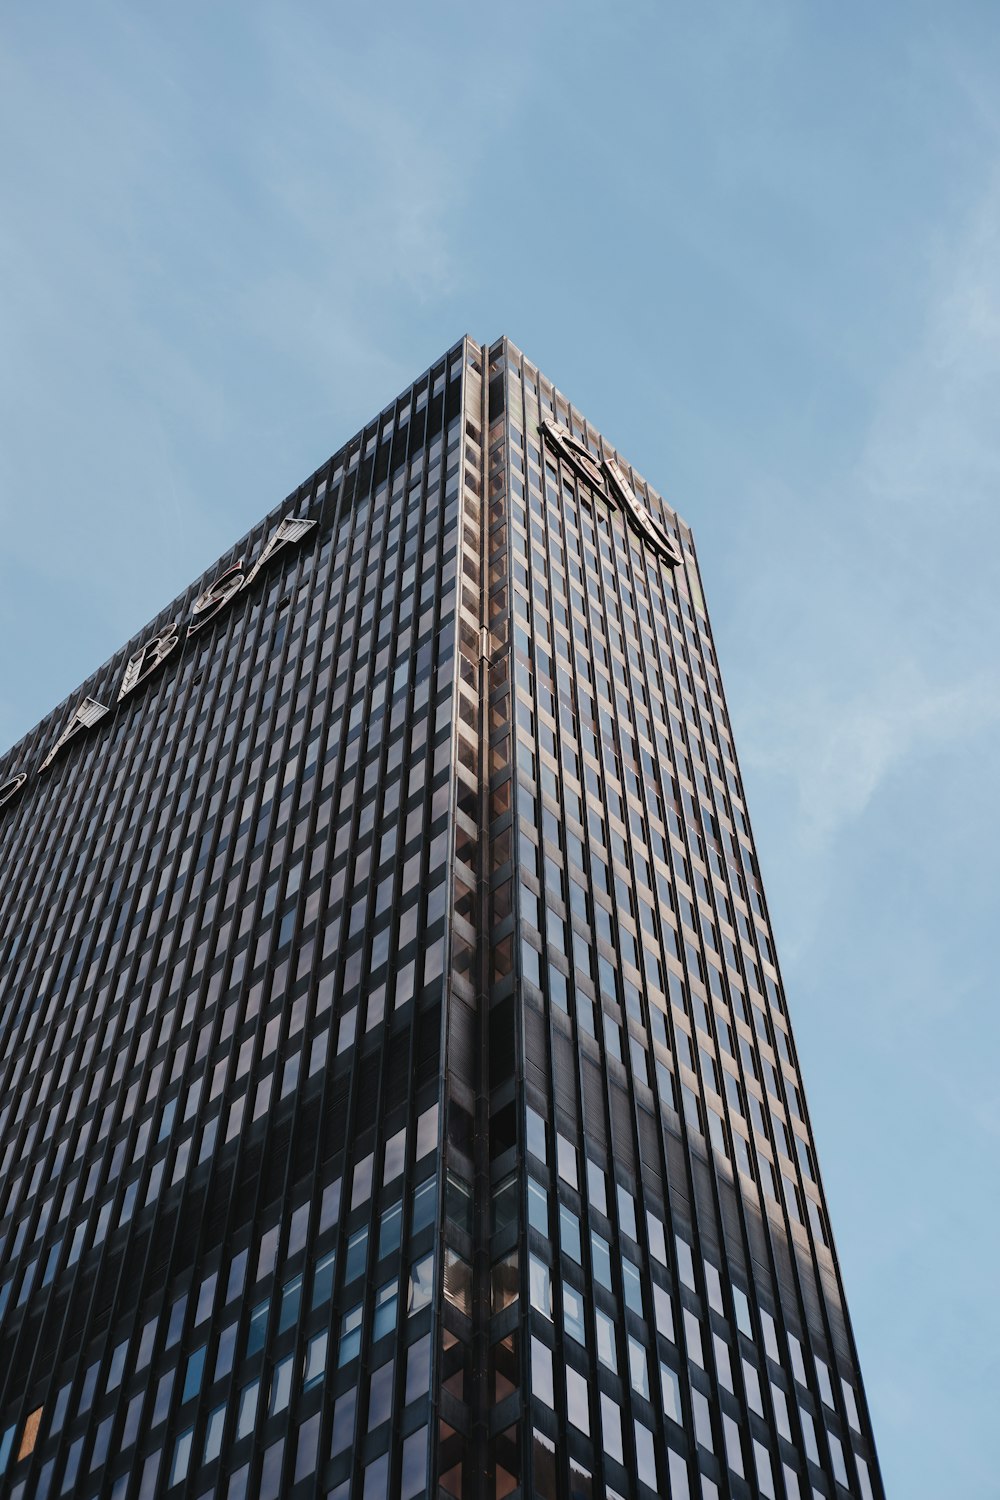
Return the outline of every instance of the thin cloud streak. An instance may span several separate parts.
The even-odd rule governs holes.
[[[917,347],[878,397],[855,471],[818,518],[793,520],[790,552],[774,547],[753,591],[787,600],[802,629],[791,632],[782,653],[784,670],[769,683],[754,682],[755,700],[741,707],[743,759],[747,766],[790,783],[805,846],[813,857],[831,857],[837,839],[858,819],[889,777],[911,758],[957,749],[1000,720],[1000,680],[995,647],[1000,635],[1000,578],[995,551],[986,534],[994,519],[1000,472],[1000,182],[990,182],[929,307]]]
[[[953,748],[1000,721],[1000,688],[995,680],[982,675],[957,685],[936,685],[926,680],[915,662],[903,660],[885,677],[849,699],[810,685],[795,700],[784,700],[743,725],[750,743],[746,764],[791,782],[804,852],[815,858],[831,858],[834,843],[864,812],[884,782],[905,760]]]

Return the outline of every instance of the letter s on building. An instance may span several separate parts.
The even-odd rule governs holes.
[[[195,601],[192,607],[192,617],[188,625],[187,633],[189,637],[217,616],[243,586],[245,578],[243,571],[243,562],[241,558],[237,563],[220,575]]]

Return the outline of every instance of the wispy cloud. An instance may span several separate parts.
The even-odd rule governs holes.
[[[829,689],[819,682],[807,683],[795,697],[770,702],[748,723],[749,751],[744,760],[788,780],[794,788],[795,810],[804,852],[824,857],[835,839],[860,817],[885,781],[908,759],[950,748],[1000,721],[1000,683],[981,672],[957,684],[934,683],[915,661],[900,660],[888,676],[875,679],[853,693],[849,687]]]
[[[859,476],[864,492],[878,504],[912,510],[916,504],[928,507],[927,520],[939,523],[926,542],[948,545],[948,526],[968,524],[965,512],[986,505],[995,507],[1000,486],[1000,242],[1000,170],[989,180],[962,236],[945,254],[936,297],[928,310],[926,326],[918,348],[883,393],[874,420]]]
[[[801,514],[785,495],[765,503],[771,514],[782,513],[772,549],[752,590],[764,609],[768,593],[790,608],[796,622],[779,650],[782,671],[741,699],[743,761],[789,784],[804,844],[819,858],[859,816],[894,772],[916,757],[958,747],[1000,720],[1000,576],[996,538],[1000,480],[1000,176],[990,179],[964,229],[940,255],[922,325],[909,351],[874,400],[867,430],[853,470],[826,485],[823,513]]]

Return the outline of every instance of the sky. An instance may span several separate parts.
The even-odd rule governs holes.
[[[12,744],[465,331],[486,342],[507,333],[693,525],[889,1497],[1000,1497],[994,1440],[1000,1392],[1000,1102],[997,985],[1000,665],[1000,6],[983,2],[812,5],[789,0],[473,5],[135,4],[4,6],[0,29],[0,744]]]

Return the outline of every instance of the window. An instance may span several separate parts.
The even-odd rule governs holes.
[[[749,1302],[746,1294],[741,1288],[734,1284],[732,1288],[736,1313],[737,1327],[748,1337],[753,1339],[753,1330]]]
[[[431,1338],[430,1334],[426,1334],[410,1347],[407,1352],[405,1391],[404,1399],[407,1404],[425,1395],[429,1388],[430,1376]]]
[[[638,1475],[641,1482],[653,1490],[657,1491],[657,1480],[655,1454],[653,1435],[643,1423],[636,1419],[634,1426]]]
[[[398,1282],[393,1280],[380,1287],[376,1293],[372,1335],[374,1342],[392,1332],[396,1325],[398,1304]]]
[[[257,1305],[252,1311],[248,1328],[247,1341],[245,1353],[248,1358],[263,1347],[265,1340],[269,1306],[269,1302],[265,1301]]]
[[[393,1205],[382,1214],[379,1233],[378,1260],[382,1259],[393,1251],[399,1248],[401,1236],[402,1212],[402,1204],[398,1203]]]
[[[562,1251],[572,1260],[578,1264],[582,1264],[581,1238],[579,1221],[575,1213],[564,1205],[560,1204],[559,1214],[560,1220],[560,1238]]]
[[[181,1398],[182,1404],[196,1396],[200,1388],[207,1350],[207,1346],[203,1345],[192,1353],[188,1359],[185,1380]]]
[[[680,1381],[676,1372],[669,1366],[661,1362],[660,1367],[663,1409],[666,1415],[679,1425],[683,1424]]]
[[[335,1267],[335,1251],[330,1251],[316,1263],[313,1278],[311,1305],[313,1310],[327,1303],[332,1295]]]
[[[529,1152],[543,1162],[547,1161],[545,1123],[535,1111],[528,1106],[526,1112],[527,1146]]]
[[[637,1236],[634,1201],[630,1193],[618,1184],[616,1189],[618,1206],[619,1225],[621,1232],[625,1233],[635,1242]]]
[[[728,1466],[735,1473],[743,1478],[744,1474],[743,1455],[739,1429],[735,1421],[725,1413],[723,1419],[724,1439]]]
[[[369,1384],[369,1397],[367,1423],[369,1431],[390,1419],[392,1408],[394,1362],[390,1359],[372,1372]]]
[[[360,1351],[362,1316],[363,1309],[360,1303],[345,1312],[342,1318],[340,1344],[338,1356],[338,1365],[342,1367],[356,1357]]]
[[[640,1275],[637,1267],[629,1260],[623,1257],[621,1262],[622,1270],[623,1288],[626,1305],[635,1313],[641,1317],[643,1313],[642,1297]]]
[[[546,1317],[551,1317],[551,1285],[549,1267],[532,1253],[529,1257],[529,1286],[531,1306]]]
[[[648,1363],[645,1348],[633,1336],[628,1335],[628,1354],[630,1379],[633,1389],[647,1400],[649,1399]]]
[[[303,1376],[303,1389],[308,1390],[321,1381],[325,1372],[328,1337],[325,1329],[310,1339],[306,1348]]]
[[[693,1388],[691,1392],[691,1400],[694,1417],[696,1441],[710,1452],[714,1452],[714,1446],[710,1411],[707,1399],[700,1390]]]
[[[471,1311],[472,1267],[466,1260],[451,1248],[446,1246],[444,1260],[444,1291],[446,1299],[464,1315],[469,1316]]]
[[[368,1233],[369,1233],[367,1224],[349,1237],[345,1263],[344,1280],[347,1285],[361,1276],[365,1269],[367,1261]]]
[[[210,1413],[206,1427],[205,1443],[202,1462],[206,1464],[218,1457],[221,1450],[226,1413],[226,1406],[224,1402]]]
[[[595,1316],[597,1343],[597,1352],[599,1360],[612,1370],[617,1372],[616,1334],[614,1321],[599,1309],[595,1309]]]
[[[610,1245],[601,1235],[592,1230],[591,1239],[592,1263],[594,1277],[597,1282],[608,1290],[612,1290]]]
[[[529,1177],[528,1182],[528,1217],[529,1225],[548,1238],[548,1199],[545,1189],[533,1179]]]
[[[760,1493],[764,1500],[776,1500],[773,1472],[771,1457],[767,1448],[754,1438],[753,1446],[755,1465]]]
[[[601,1405],[601,1422],[605,1452],[620,1464],[624,1462],[621,1419],[620,1409],[615,1401],[603,1392],[600,1399]]]
[[[237,1439],[247,1436],[253,1429],[255,1425],[259,1380],[254,1380],[242,1388],[239,1396],[236,1435]]]
[[[291,1385],[294,1356],[290,1355],[278,1363],[273,1371],[268,1415],[273,1416],[287,1408],[290,1399]]]
[[[557,1149],[558,1171],[560,1177],[575,1189],[578,1185],[577,1168],[577,1155],[575,1147],[561,1135],[557,1135]]]
[[[299,1274],[286,1283],[282,1289],[278,1326],[278,1334],[282,1333],[294,1325],[298,1318],[301,1301],[303,1275]]]
[[[189,1428],[180,1434],[176,1440],[168,1483],[171,1487],[181,1482],[187,1475],[193,1436],[193,1428]]]
[[[567,1416],[569,1422],[588,1436],[590,1432],[589,1388],[585,1378],[570,1366],[566,1368]]]
[[[339,1397],[334,1406],[331,1445],[331,1455],[335,1456],[348,1447],[353,1439],[357,1396],[357,1388],[352,1388]]]
[[[582,1345],[586,1345],[586,1337],[583,1295],[565,1280],[562,1284],[563,1320],[566,1333]]]
[[[829,1431],[827,1435],[829,1442],[835,1477],[839,1485],[848,1488],[848,1479],[842,1444],[839,1438]]]
[[[419,1186],[414,1192],[411,1234],[415,1235],[434,1222],[436,1211],[436,1178],[431,1178]]]
[[[422,1427],[404,1440],[400,1492],[400,1500],[413,1500],[418,1495],[422,1495],[425,1489],[427,1460],[427,1427]]]
[[[429,1255],[412,1264],[410,1271],[410,1284],[408,1308],[408,1314],[412,1315],[431,1304],[433,1296],[433,1279],[434,1255]]]

